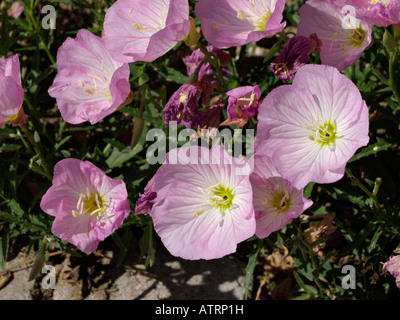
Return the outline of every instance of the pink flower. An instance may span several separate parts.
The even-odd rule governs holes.
[[[400,0],[329,0],[344,11],[351,11],[348,13],[373,25],[380,27],[387,27],[393,24],[400,23]]]
[[[295,36],[290,39],[276,59],[271,63],[270,68],[274,73],[276,77],[286,83],[294,78],[296,73],[299,68],[307,63],[309,59],[310,53],[318,46],[315,40],[308,37],[299,36]]]
[[[396,279],[396,284],[399,288],[400,290],[400,255],[392,255],[389,257],[389,261],[388,261],[383,265],[383,269],[391,273],[391,275],[395,277]],[[400,254],[400,248],[397,248],[394,252],[398,254]]]
[[[210,96],[215,87],[207,82],[196,82],[194,83],[188,83],[181,86],[169,99],[163,111],[165,123],[168,126],[172,122],[176,122],[177,125],[185,125],[188,129],[192,127],[203,127],[208,121],[211,115],[214,119],[218,118],[218,127],[219,123],[220,108],[209,108],[205,110],[200,110],[199,100],[200,98],[204,104],[208,104],[210,101]]]
[[[20,65],[18,54],[5,58],[0,58],[0,128],[8,122],[11,122],[13,126],[26,123],[27,119],[25,115],[22,107],[24,96],[24,91],[21,84]]]
[[[226,48],[234,46],[240,46],[251,42],[255,42],[265,37],[270,37],[279,32],[285,27],[286,23],[281,23],[285,4],[284,0],[207,0],[199,0],[195,8],[196,15],[201,21],[201,25],[204,36],[212,45],[218,48]]]
[[[75,39],[68,38],[58,50],[57,57],[57,61],[58,73],[54,80],[53,84],[48,91],[50,96],[57,99],[58,107],[64,120],[69,123],[76,124],[88,121],[93,124],[98,122],[105,117],[117,110],[120,105],[124,103],[128,96],[130,91],[129,77],[130,71],[129,66],[118,62],[111,58],[105,47],[104,40],[101,38],[84,29],[80,29]]]
[[[228,103],[227,112],[228,116],[228,120],[220,125],[228,125],[235,124],[241,127],[247,123],[248,119],[257,116],[258,112],[259,105],[261,104],[261,95],[260,90],[258,85],[254,86],[249,86],[239,87],[225,93],[229,96]]]
[[[76,159],[65,159],[58,162],[54,169],[53,183],[42,198],[40,205],[41,209],[48,214],[55,217],[52,227],[52,233],[56,236],[71,243],[87,254],[96,251],[99,243],[121,226],[124,220],[131,213],[125,184],[122,180],[114,180],[106,176],[104,172],[88,161],[83,161]]]
[[[256,233],[257,237],[262,238],[268,237],[271,233],[280,229],[287,225],[295,218],[296,218],[312,205],[313,201],[303,198],[303,189],[298,189],[292,186],[290,182],[282,178],[276,170],[267,154],[256,153],[254,156],[254,170],[250,176],[250,180],[253,188],[253,202],[255,211],[256,223]]]
[[[365,102],[362,98],[358,89],[348,78],[340,73],[336,68],[320,65],[305,65],[299,69],[291,85],[280,86],[271,91],[261,104],[259,111],[257,133],[257,150],[270,152],[272,163],[283,178],[292,182],[293,186],[301,189],[311,181],[319,183],[332,183],[342,178],[347,161],[352,157],[357,149],[368,144],[369,113]]]
[[[7,12],[8,16],[10,16],[15,19],[18,19],[20,15],[21,15],[24,10],[24,6],[22,2],[20,1],[14,1],[11,6],[8,10]]]
[[[341,8],[335,6],[328,1],[313,0],[309,0],[299,9],[300,19],[298,26],[297,34],[303,36],[308,37],[315,33],[322,44],[320,53],[320,57],[322,64],[333,66],[341,70],[343,70],[357,61],[365,49],[371,42],[371,33],[372,29],[371,25],[358,19],[350,19],[346,18],[347,14],[343,12]]]
[[[204,54],[202,53],[200,49],[195,49],[189,57],[186,57],[182,59],[187,69],[187,74],[189,78],[196,70],[204,58]],[[231,57],[229,52],[211,46],[207,46],[207,50],[216,56],[219,60],[221,71],[223,75],[230,74],[229,70],[225,69],[229,64]],[[200,68],[198,72],[198,81],[205,82],[209,82],[214,84],[218,84],[219,82],[215,76],[216,70],[206,61]]]
[[[150,214],[150,212],[156,200],[157,194],[155,190],[154,183],[154,175],[148,182],[144,190],[144,194],[139,194],[139,198],[136,203],[135,210],[135,214]]]
[[[216,146],[209,150],[202,147],[193,146],[174,149],[168,153],[166,162],[160,167],[155,176],[155,190],[157,194],[157,199],[150,213],[154,222],[154,228],[171,254],[190,260],[201,259],[216,259],[235,252],[237,244],[254,235],[255,229],[255,220],[252,202],[252,191],[249,179],[250,167],[248,163],[243,160],[231,157],[222,146]]]
[[[151,62],[163,55],[175,46],[180,41],[186,37],[190,31],[189,12],[188,0],[117,0],[106,13],[104,25],[104,37],[107,48],[115,60],[125,62],[144,61]]]

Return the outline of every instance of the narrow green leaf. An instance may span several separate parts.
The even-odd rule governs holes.
[[[8,253],[9,243],[9,239],[7,234],[4,234],[0,239],[0,270],[5,270]]]

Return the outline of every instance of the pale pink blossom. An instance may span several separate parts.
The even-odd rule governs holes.
[[[24,91],[21,84],[20,65],[18,54],[16,54],[7,58],[0,58],[0,127],[11,121],[13,126],[26,123],[27,119],[25,115],[22,107],[24,96]]]
[[[286,23],[282,21],[285,4],[285,0],[199,0],[195,8],[196,16],[200,19],[202,31],[205,37],[214,47],[221,48],[225,48],[242,45],[260,40],[265,37],[270,37],[279,32],[285,27]]]
[[[77,34],[75,39],[68,38],[58,50],[57,57],[57,64],[58,72],[51,87],[48,90],[50,96],[56,98],[58,107],[64,120],[69,123],[76,124],[88,121],[93,124],[98,122],[115,111],[124,103],[128,96],[130,91],[129,77],[130,71],[128,64],[124,64],[116,61],[109,54],[105,47],[104,40],[85,29],[81,29]]]
[[[46,213],[55,217],[52,227],[52,234],[76,246],[83,252],[88,254],[97,250],[98,244],[121,226],[124,220],[130,214],[130,209],[126,187],[124,181],[110,178],[100,169],[90,162],[71,158],[59,161],[54,168],[54,176],[52,184],[43,197],[40,204],[41,209]]]
[[[303,198],[303,189],[298,189],[292,186],[290,182],[282,178],[273,165],[267,153],[256,153],[254,156],[254,169],[250,176],[253,192],[253,202],[255,211],[256,223],[256,233],[257,237],[262,238],[268,237],[271,233],[280,229],[287,225],[295,218],[296,218],[312,205],[313,201]]]
[[[391,25],[400,23],[400,0],[329,0],[334,4],[341,9],[354,17],[365,21],[373,25],[380,27],[387,27]]]
[[[165,54],[188,35],[190,29],[188,0],[118,0],[107,11],[104,24],[104,37],[107,48],[115,60],[128,63],[136,61],[145,61],[150,62]]]
[[[296,74],[292,85],[279,86],[270,92],[259,107],[257,134],[257,150],[270,153],[272,162],[279,173],[283,178],[289,180],[297,189],[305,186],[311,181],[319,183],[331,183],[343,178],[346,163],[358,149],[368,144],[369,114],[368,109],[357,87],[334,67],[319,65],[307,65],[300,68]]]
[[[14,1],[11,6],[8,10],[7,12],[8,16],[9,16],[15,19],[18,19],[20,15],[21,15],[24,10],[24,6],[22,2],[20,1]]]
[[[190,260],[203,259],[216,259],[235,252],[237,244],[253,236],[255,231],[255,220],[252,202],[252,191],[249,179],[250,167],[248,163],[243,160],[231,157],[222,146],[216,146],[210,149],[194,146],[174,149],[168,153],[166,161],[155,174],[155,189],[157,197],[150,214],[154,222],[154,227],[166,248],[175,256]]]
[[[258,109],[261,102],[261,93],[258,85],[253,86],[246,86],[235,88],[225,93],[228,97],[228,104],[227,108],[228,120],[222,123],[221,125],[230,125],[235,124],[242,128],[246,124],[249,118],[256,117],[258,113]]]
[[[320,55],[321,63],[327,65],[333,66],[342,70],[353,64],[359,59],[363,52],[371,43],[371,39],[372,26],[366,22],[355,18],[349,19],[344,11],[340,8],[332,4],[328,1],[313,0],[309,0],[299,9],[300,18],[298,26],[297,35],[308,37],[313,34],[316,34],[321,43]]]
[[[400,290],[400,247],[393,251],[398,254],[396,255],[391,255],[386,263],[384,263],[383,268],[384,270],[389,272],[392,276],[396,278],[396,284]]]

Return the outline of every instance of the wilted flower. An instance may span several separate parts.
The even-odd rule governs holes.
[[[210,100],[210,96],[213,90],[213,86],[211,84],[200,82],[196,82],[194,83],[188,83],[181,86],[169,99],[163,111],[165,123],[167,126],[172,121],[177,122],[177,125],[185,125],[188,129],[193,126],[196,127],[203,127],[208,115],[210,108],[206,110],[200,110],[199,101],[201,96],[203,104],[208,104]]]
[[[130,72],[128,64],[123,64],[116,61],[111,57],[105,47],[104,40],[101,38],[82,28],[77,34],[75,39],[68,38],[58,50],[57,57],[57,61],[58,73],[55,78],[53,84],[48,91],[50,96],[57,99],[58,107],[64,120],[69,123],[76,124],[88,121],[92,123],[96,123],[105,117],[116,111],[126,100],[130,92],[129,76]]]
[[[8,122],[11,122],[13,126],[14,126],[26,123],[27,119],[25,115],[22,107],[24,96],[24,91],[21,84],[20,64],[18,55],[14,55],[5,59],[0,57],[0,128]]]
[[[125,184],[122,180],[115,180],[107,177],[103,171],[88,161],[83,161],[76,159],[64,159],[57,163],[54,169],[54,176],[52,185],[47,191],[43,197],[40,204],[41,209],[48,214],[55,217],[52,227],[52,233],[56,236],[71,243],[87,254],[96,251],[99,243],[121,226],[124,220],[131,213]]]
[[[279,32],[285,27],[286,23],[281,23],[285,4],[284,0],[207,0],[199,0],[195,8],[196,15],[200,20],[203,33],[206,39],[214,46],[218,48],[226,48],[234,46],[238,46],[257,41],[265,37],[270,37]]]
[[[296,218],[312,205],[313,201],[303,198],[303,189],[298,189],[292,186],[290,182],[282,178],[273,165],[270,159],[266,153],[256,153],[254,156],[254,171],[251,173],[250,178],[253,190],[253,202],[255,211],[256,223],[256,233],[257,237],[262,238],[268,237],[271,233],[280,229],[287,225],[295,218]]]
[[[154,184],[154,175],[148,182],[144,190],[144,194],[139,194],[139,198],[136,203],[135,212],[137,214],[150,214],[150,212],[156,200],[157,194],[155,191]]]
[[[254,86],[249,86],[239,87],[225,93],[229,96],[228,103],[227,112],[228,116],[228,120],[222,123],[221,125],[228,125],[235,124],[241,127],[247,123],[248,119],[257,116],[258,112],[259,105],[261,104],[261,95],[260,90],[258,85]]]
[[[392,255],[389,257],[389,261],[388,261],[383,265],[383,269],[391,273],[391,275],[395,277],[396,279],[396,284],[399,288],[400,290],[400,248],[397,248],[394,252],[398,254],[399,255]]]
[[[313,34],[316,34],[321,43],[320,57],[322,64],[333,66],[341,70],[343,70],[357,61],[365,49],[371,42],[371,33],[372,29],[371,25],[358,19],[346,19],[347,14],[343,12],[341,8],[335,6],[328,1],[313,0],[309,0],[299,9],[300,18],[298,26],[297,35],[308,37]]]
[[[189,78],[196,70],[201,63],[205,56],[200,49],[195,49],[189,57],[186,57],[182,59],[187,69],[187,74]],[[219,59],[222,75],[230,74],[230,72],[224,68],[228,66],[231,59],[230,53],[227,51],[225,51],[208,45],[207,50],[216,56],[215,57]],[[200,68],[198,72],[198,81],[205,82],[210,82],[216,84],[218,83],[218,81],[214,74],[217,71],[206,61]]]
[[[149,62],[153,61],[167,52],[178,42],[184,39],[190,31],[189,12],[188,0],[118,0],[107,11],[104,24],[104,37],[107,48],[115,60],[122,62],[128,63],[136,61],[145,61]]]
[[[390,25],[400,23],[400,0],[329,0],[334,4],[341,9],[351,15],[359,19],[364,20],[369,23],[376,26],[381,27],[386,27]]]
[[[291,85],[280,86],[271,91],[259,107],[257,134],[258,151],[269,150],[273,164],[282,177],[292,182],[295,187],[300,188],[305,186],[311,181],[319,183],[332,183],[342,178],[347,161],[353,156],[356,150],[368,143],[369,114],[368,109],[357,87],[345,76],[340,73],[336,68],[320,65],[305,65],[299,69]]]
[[[150,214],[154,222],[154,227],[166,248],[175,256],[190,260],[201,259],[216,259],[235,252],[237,244],[254,235],[255,229],[254,209],[252,203],[252,191],[249,179],[250,167],[245,161],[229,156],[222,146],[216,146],[210,149],[195,146],[174,149],[168,153],[166,161],[155,174],[155,190],[158,196]]]
[[[316,42],[309,37],[295,36],[290,38],[288,42],[284,47],[281,52],[275,60],[271,63],[270,68],[272,72],[274,72],[275,76],[281,80],[285,83],[293,79],[296,73],[299,68],[307,63],[309,59],[310,54],[317,46]]]

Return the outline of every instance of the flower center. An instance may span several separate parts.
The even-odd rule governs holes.
[[[330,145],[334,144],[335,141],[337,137],[336,126],[332,123],[328,121],[326,122],[325,122],[321,125],[315,131],[315,135],[313,138],[316,142],[322,146]]]
[[[277,214],[286,214],[288,210],[289,210],[292,204],[291,201],[290,196],[287,190],[283,190],[276,192],[271,196],[273,197],[266,197],[263,201],[263,205],[268,208],[273,208],[275,209]]]
[[[348,40],[349,44],[354,48],[356,48],[361,47],[364,42],[366,37],[366,33],[365,29],[361,26],[359,26],[354,29],[352,29],[349,31]]]
[[[212,189],[211,192],[211,201],[214,205],[214,206],[222,211],[230,210],[231,209],[234,197],[234,194],[232,189],[227,187],[220,184]]]
[[[85,194],[81,193],[77,203],[77,210],[72,210],[73,217],[77,217],[83,214],[88,215],[95,215],[99,216],[103,214],[107,208],[107,204],[103,196],[102,197],[99,193],[89,192],[87,188],[87,193]]]

